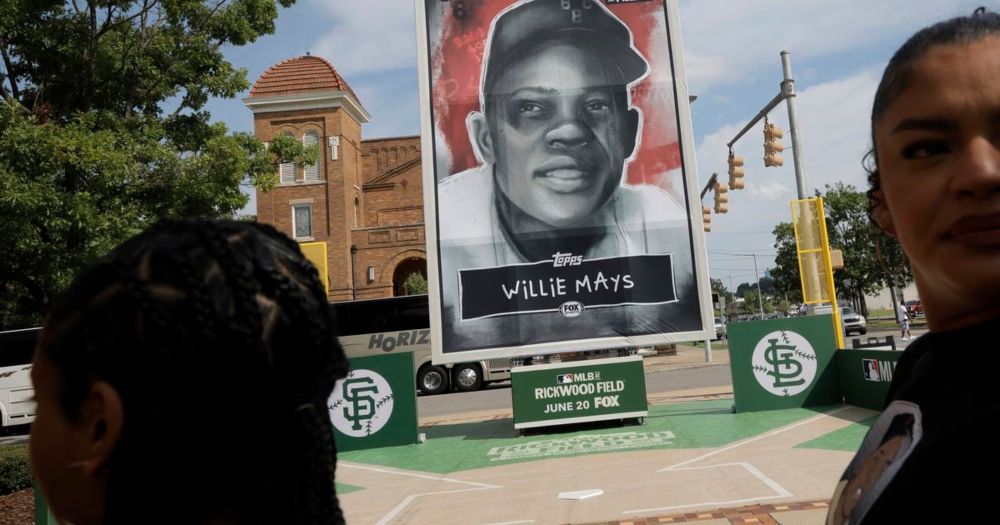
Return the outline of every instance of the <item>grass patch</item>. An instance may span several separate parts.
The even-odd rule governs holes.
[[[363,490],[365,487],[361,487],[343,483],[335,482],[335,490],[338,495],[341,495],[356,491]]]
[[[879,417],[876,415],[862,421],[851,424],[839,430],[824,435],[810,441],[799,444],[794,448],[817,449],[852,452],[858,449],[869,429]]]
[[[517,434],[510,419],[424,427],[428,440],[423,444],[345,452],[338,455],[339,459],[358,463],[442,474],[561,457],[591,454],[620,452],[630,450],[715,448],[811,417],[826,409],[794,409],[732,414],[732,399],[725,399],[650,406],[644,426],[622,426],[616,421],[563,426]]]
[[[27,445],[6,445],[0,447],[0,495],[8,494],[31,487],[33,478],[28,457],[28,450]]]

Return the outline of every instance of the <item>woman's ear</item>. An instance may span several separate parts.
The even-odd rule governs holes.
[[[108,464],[121,438],[124,420],[124,412],[121,397],[115,388],[107,382],[99,381],[93,384],[81,407],[81,424],[85,429],[84,444],[81,457],[77,463],[82,469],[86,477],[98,477]]]
[[[876,204],[872,209],[872,215],[878,227],[886,234],[894,238],[897,237],[893,221],[883,194],[881,190],[877,190],[872,193]]]

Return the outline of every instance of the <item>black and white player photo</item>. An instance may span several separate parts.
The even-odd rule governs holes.
[[[647,127],[663,125],[676,127],[678,122],[645,122],[643,109],[634,105],[631,90],[651,73],[651,65],[635,46],[630,28],[602,3],[582,0],[526,0],[507,7],[492,20],[484,45],[478,107],[464,119],[469,140],[479,165],[437,178],[436,209],[444,352],[610,337],[627,337],[697,331],[703,328],[694,270],[692,232],[687,203],[655,184],[629,184],[626,175]]]

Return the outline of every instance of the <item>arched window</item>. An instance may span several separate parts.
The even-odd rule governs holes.
[[[316,181],[320,180],[319,169],[319,162],[322,157],[322,150],[317,157],[317,163],[304,166],[304,181]],[[317,133],[312,131],[309,131],[302,136],[303,145],[307,147],[317,145],[319,142],[319,137]]]
[[[285,184],[290,184],[295,182],[295,164],[292,162],[280,163],[279,172],[280,178],[278,183]],[[284,136],[294,136],[290,133],[285,133]]]

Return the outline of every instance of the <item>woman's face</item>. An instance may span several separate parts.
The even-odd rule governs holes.
[[[874,211],[882,227],[899,239],[910,259],[932,329],[948,329],[976,315],[995,308],[1000,294],[1000,37],[993,36],[968,44],[933,47],[914,63],[908,85],[899,93],[876,123],[874,136],[881,181],[882,205]]]

